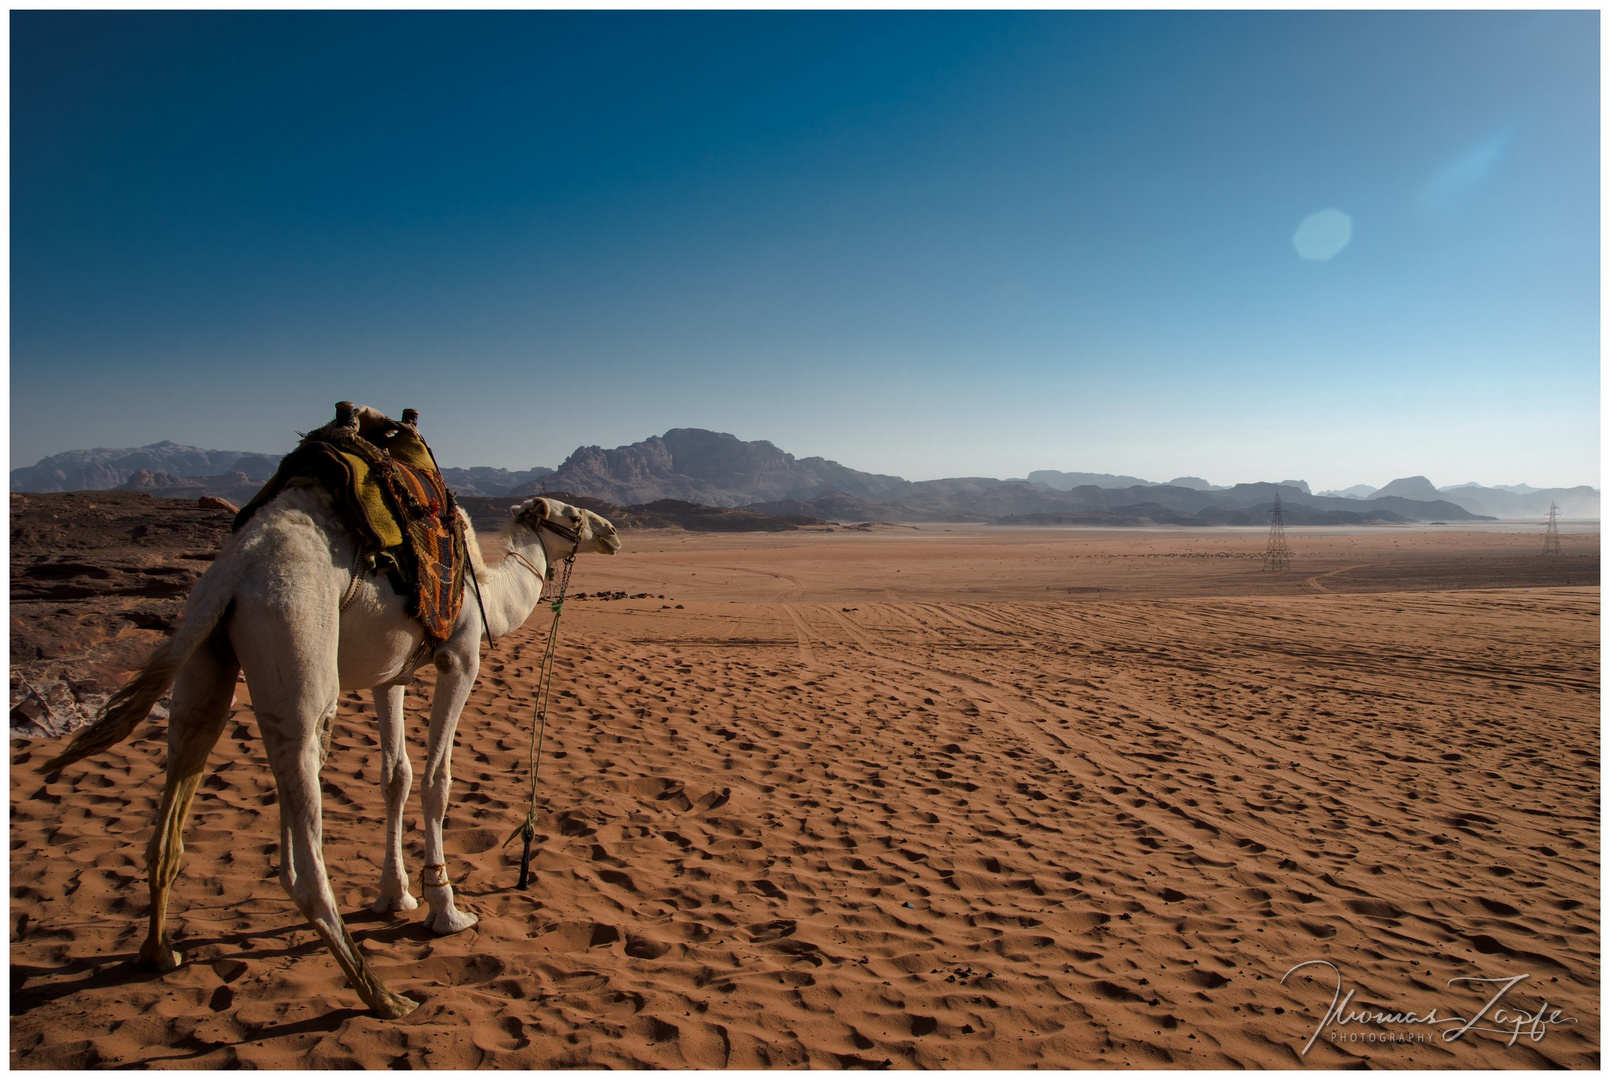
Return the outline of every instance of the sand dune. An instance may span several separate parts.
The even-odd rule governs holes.
[[[415,912],[392,920],[368,914],[380,869],[379,751],[366,701],[345,696],[324,778],[327,861],[351,929],[391,987],[424,1003],[402,1023],[371,1019],[279,886],[277,811],[245,685],[198,798],[172,910],[188,965],[165,976],[134,970],[146,902],[144,863],[165,752],[160,722],[48,787],[35,770],[51,743],[12,739],[13,1067],[944,1067],[1596,1067],[1599,1061],[1598,536],[1567,536],[1565,567],[1539,559],[1536,536],[1469,532],[1336,532],[1301,537],[1296,571],[1262,575],[1253,533],[1028,533],[938,528],[759,537],[638,533],[620,558],[579,564],[561,632],[558,687],[544,755],[535,884],[515,891],[519,845],[498,846],[522,816],[528,732],[545,619],[491,649],[459,730],[447,843],[461,904],[482,916],[473,931],[438,939]],[[1329,1004],[1331,985],[1317,968],[1280,980],[1296,963],[1331,961],[1362,1005],[1457,1014],[1491,995],[1457,978],[1524,976],[1507,1001],[1532,1011],[1544,998],[1562,1017],[1537,1041],[1486,1033],[1402,1044],[1308,1040]],[[418,893],[417,792],[408,847]],[[420,773],[423,721],[410,747]]]

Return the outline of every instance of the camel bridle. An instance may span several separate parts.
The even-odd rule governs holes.
[[[574,528],[543,517],[534,522],[527,521],[535,530],[545,528],[571,543],[572,547],[570,553],[562,560],[566,565],[566,579],[568,580],[569,567],[578,553],[582,540],[579,527]],[[553,581],[554,569],[551,562],[545,575],[529,560],[517,551],[510,549],[507,554],[516,559],[541,580]],[[563,598],[563,591],[560,592],[560,603]]]

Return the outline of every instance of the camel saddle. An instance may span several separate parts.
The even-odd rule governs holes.
[[[360,570],[370,574],[386,573],[396,590],[408,600],[408,612],[423,625],[427,646],[439,645],[450,634],[460,612],[468,557],[464,523],[429,448],[417,430],[417,410],[406,409],[399,423],[370,408],[343,402],[336,405],[336,420],[303,436],[297,448],[283,458],[274,476],[238,514],[231,528],[237,532],[261,507],[288,487],[319,485],[331,496],[338,513],[360,539]]]

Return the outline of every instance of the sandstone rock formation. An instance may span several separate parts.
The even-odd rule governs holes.
[[[513,495],[539,494],[541,489],[570,491],[626,505],[672,499],[714,506],[734,506],[784,499],[809,499],[832,490],[873,498],[904,482],[900,478],[861,472],[819,457],[796,458],[766,441],[744,442],[729,434],[696,429],[673,429],[660,436],[611,450],[592,445],[577,449],[551,477],[509,492]]]

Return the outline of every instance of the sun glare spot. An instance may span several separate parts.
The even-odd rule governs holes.
[[[1419,196],[1421,206],[1434,211],[1456,212],[1467,207],[1500,164],[1515,133],[1514,126],[1490,134],[1461,155],[1445,164],[1430,180]]]
[[[1329,260],[1348,246],[1352,237],[1352,220],[1347,214],[1335,209],[1325,209],[1308,216],[1300,223],[1292,237],[1292,242],[1300,257],[1307,260]]]

